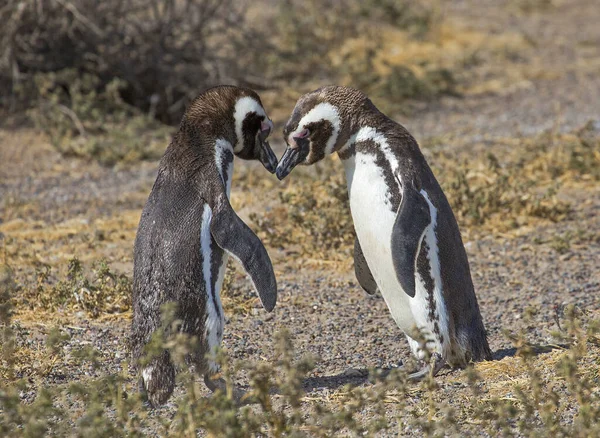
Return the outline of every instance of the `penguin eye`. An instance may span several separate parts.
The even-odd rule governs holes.
[[[300,132],[294,135],[294,138],[305,138],[309,136],[310,134],[310,133],[309,129],[305,128]]]

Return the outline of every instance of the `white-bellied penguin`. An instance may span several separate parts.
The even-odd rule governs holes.
[[[350,206],[356,235],[354,251],[355,272],[360,285],[370,294],[380,291],[397,325],[406,335],[412,351],[418,359],[425,359],[427,350],[436,358],[432,371],[429,364],[410,376],[416,380],[431,371],[435,374],[446,363],[452,366],[464,366],[467,362],[492,359],[473,285],[467,256],[455,217],[443,192],[414,139],[405,128],[379,111],[364,93],[354,89],[337,86],[327,86],[302,96],[298,101],[283,131],[287,148],[277,167],[277,177],[282,180],[297,164],[310,165],[337,151],[345,167]]]
[[[276,280],[268,253],[260,240],[236,214],[229,202],[234,156],[250,160],[259,160],[271,174],[275,171],[277,160],[266,140],[273,127],[257,94],[249,89],[230,86],[219,86],[205,91],[189,105],[179,127],[160,162],[157,178],[142,213],[135,242],[134,257],[133,314],[131,345],[134,359],[139,360],[153,334],[162,327],[161,305],[171,302],[175,304],[175,317],[180,323],[179,330],[199,339],[199,348],[187,357],[212,391],[216,390],[219,382],[210,378],[218,370],[218,365],[209,357],[222,342],[224,321],[220,294],[229,254],[240,262],[252,281],[265,309],[270,312],[276,304],[277,294]],[[141,369],[141,382],[151,404],[156,406],[164,403],[172,393],[175,383],[175,370],[168,348],[164,350]]]

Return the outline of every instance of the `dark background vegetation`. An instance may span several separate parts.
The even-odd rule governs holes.
[[[0,21],[7,24],[0,31],[0,107],[5,114],[26,109],[35,109],[31,116],[63,153],[81,156],[94,155],[110,165],[128,155],[137,158],[155,157],[147,145],[153,140],[147,129],[160,130],[160,124],[177,125],[188,102],[202,90],[223,83],[247,86],[268,94],[267,102],[277,107],[311,89],[315,84],[348,82],[375,94],[386,94],[388,101],[409,98],[427,99],[440,93],[453,93],[454,77],[447,69],[435,66],[418,73],[402,65],[392,67],[392,71],[383,75],[371,64],[381,37],[377,28],[382,22],[400,28],[416,38],[424,37],[436,19],[434,8],[410,2],[382,0],[366,2],[346,1],[305,2],[301,1],[261,2],[194,0],[110,0],[99,2],[92,0],[61,0],[35,1],[7,0],[0,10]],[[371,42],[364,56],[356,58],[348,52],[336,65],[327,59],[346,42],[358,36]]]
[[[323,60],[331,50],[337,48],[348,38],[375,34],[376,26],[384,22],[399,27],[417,36],[425,35],[435,18],[434,10],[418,3],[382,0],[366,2],[344,1],[302,2],[298,1],[264,2],[253,8],[251,2],[198,0],[110,0],[99,2],[88,0],[69,1],[65,0],[31,1],[8,0],[0,11],[0,20],[7,24],[0,32],[2,52],[0,68],[2,107],[9,110],[31,107],[47,101],[69,107],[74,104],[75,95],[82,92],[103,100],[104,110],[114,110],[123,104],[151,115],[163,123],[178,124],[186,104],[200,90],[222,83],[231,83],[263,90],[297,86],[312,78],[330,81],[338,79],[339,73]],[[365,64],[359,82],[366,85],[377,79]],[[420,95],[422,90],[403,90],[397,92],[408,97]],[[391,90],[403,84],[382,84]]]

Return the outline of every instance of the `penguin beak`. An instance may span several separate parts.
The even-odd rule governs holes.
[[[287,176],[293,169],[295,167],[306,159],[310,150],[310,140],[307,138],[294,138],[296,143],[294,148],[288,145],[276,169],[276,175],[280,181]]]
[[[259,150],[259,160],[267,170],[271,173],[275,173],[278,162],[277,158],[266,139],[270,132],[270,130],[266,130],[258,133],[256,137],[256,144]]]

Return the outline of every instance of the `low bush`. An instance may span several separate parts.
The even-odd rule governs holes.
[[[37,287],[19,294],[20,305],[25,308],[54,311],[60,308],[68,308],[85,311],[90,317],[97,317],[101,314],[112,313],[120,313],[130,309],[132,285],[130,278],[126,275],[113,273],[105,260],[101,260],[93,265],[90,273],[77,258],[72,258],[68,263],[67,271],[64,280],[53,281],[56,275],[60,276],[65,274],[61,272],[55,273],[49,265],[43,265],[37,269]]]
[[[266,48],[261,35],[252,33],[252,29],[244,25],[244,8],[236,1],[194,0],[175,1],[149,0],[111,0],[100,2],[92,0],[51,0],[43,2],[33,1],[9,0],[0,9],[0,21],[7,24],[0,32],[2,52],[0,68],[0,83],[3,87],[4,105],[30,104],[37,99],[39,86],[35,79],[39,75],[70,71],[81,77],[90,76],[96,81],[94,87],[99,96],[115,79],[120,81],[119,93],[123,101],[168,123],[178,123],[187,100],[195,96],[199,89],[222,82],[240,82],[249,75],[248,68],[254,64],[250,61],[260,48]],[[58,75],[47,77],[53,89],[69,89],[73,77]]]

